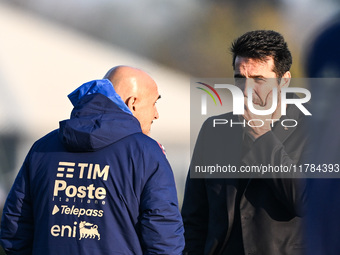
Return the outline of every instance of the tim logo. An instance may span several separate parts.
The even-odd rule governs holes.
[[[79,228],[80,236],[79,240],[81,240],[83,238],[93,238],[97,237],[99,241],[100,239],[100,235],[98,231],[98,226],[91,223],[89,223],[85,221],[81,221],[79,224]]]
[[[294,104],[298,108],[306,115],[313,115],[302,105],[307,102],[311,99],[311,95],[310,91],[304,88],[292,87],[288,87],[286,88],[282,88],[280,94],[281,98],[281,115],[286,115],[286,108],[287,104]],[[244,108],[245,100],[243,92],[240,88],[234,85],[228,84],[215,84],[214,87],[202,82],[196,82],[208,88],[216,95],[220,102],[222,107],[222,102],[220,97],[215,89],[226,89],[232,94],[233,102],[233,115],[244,115]],[[255,109],[253,105],[252,98],[252,94],[253,92],[251,88],[248,88],[247,92],[248,96],[247,100],[247,104],[250,111],[251,112],[256,115],[268,115],[273,113],[277,109],[278,99],[278,92],[275,86],[272,91],[273,97],[273,101],[270,109],[262,110]],[[201,115],[205,115],[207,114],[207,93],[213,100],[217,106],[216,101],[214,97],[211,92],[204,88],[196,87],[206,92],[206,94],[202,94],[201,103]],[[306,96],[302,98],[287,98],[287,93],[300,93]]]

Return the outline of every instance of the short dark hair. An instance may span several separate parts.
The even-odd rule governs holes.
[[[287,71],[289,71],[292,64],[292,57],[287,45],[283,37],[280,33],[270,30],[257,30],[248,32],[238,38],[233,42],[231,47],[231,51],[233,55],[233,60],[232,65],[235,70],[235,60],[237,56],[251,58],[260,60],[264,61],[268,57],[273,57],[274,61],[274,71],[279,78],[283,76]]]

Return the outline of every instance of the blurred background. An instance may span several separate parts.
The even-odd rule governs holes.
[[[189,91],[190,77],[232,77],[231,57],[229,53],[230,44],[237,37],[250,30],[261,29],[272,29],[284,34],[293,55],[292,77],[304,77],[305,54],[310,44],[318,33],[340,10],[340,3],[336,0],[260,0],[256,1],[240,0],[219,1],[215,0],[146,0],[140,1],[122,0],[0,0],[0,135],[0,209],[3,204],[16,175],[32,143],[42,136],[58,127],[58,122],[69,117],[72,107],[66,96],[84,82],[103,77],[107,70],[116,65],[130,65],[144,69],[156,80],[162,98],[158,104],[160,119],[154,122],[151,136],[165,146],[168,158],[173,168],[177,185],[180,205],[183,197],[185,180],[190,160],[190,95]]]

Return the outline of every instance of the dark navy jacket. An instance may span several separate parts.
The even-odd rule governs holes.
[[[60,121],[60,128],[50,133],[36,142],[28,154],[9,194],[4,208],[1,227],[1,244],[8,254],[59,254],[181,254],[184,244],[182,220],[178,208],[177,195],[172,170],[162,150],[156,142],[142,133],[139,123],[116,93],[108,80],[97,80],[85,84],[69,95],[74,107],[70,120]]]

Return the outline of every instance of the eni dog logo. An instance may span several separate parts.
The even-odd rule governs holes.
[[[78,236],[77,229],[78,222],[74,221],[73,226],[67,225],[56,225],[52,226],[51,230],[50,234],[54,237],[71,238],[75,238]],[[88,238],[90,239],[94,239],[97,237],[98,240],[100,240],[100,234],[98,229],[98,225],[95,225],[91,223],[85,221],[81,221],[79,224],[79,240]]]
[[[99,241],[100,239],[100,235],[98,231],[98,226],[91,223],[89,223],[85,221],[81,221],[79,224],[79,228],[80,236],[79,240],[81,240],[83,238],[92,238],[92,239],[96,237],[96,235]]]

